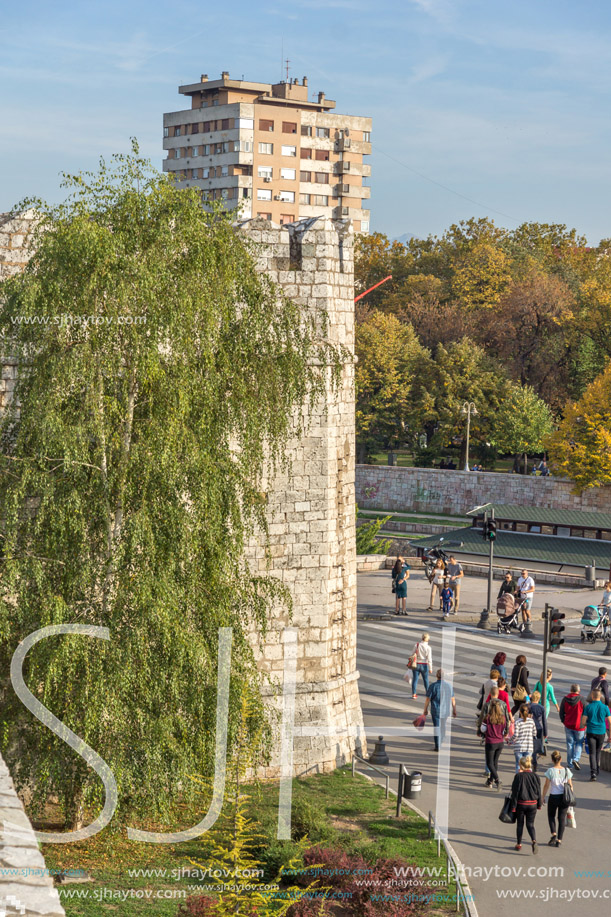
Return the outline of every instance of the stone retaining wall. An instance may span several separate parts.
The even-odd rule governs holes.
[[[15,789],[6,765],[0,756],[0,823],[1,827],[0,848],[0,916],[10,917],[66,917],[51,876],[47,872],[44,859],[39,849],[35,834]]]
[[[611,487],[589,489],[581,495],[572,493],[572,482],[565,479],[484,472],[470,472],[368,465],[357,465],[356,470],[356,497],[359,507],[366,509],[378,509],[388,512],[430,512],[452,515],[461,515],[484,503],[511,504],[546,507],[550,509],[611,512]]]

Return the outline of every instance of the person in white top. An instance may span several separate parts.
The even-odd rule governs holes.
[[[531,622],[531,611],[535,588],[534,579],[529,575],[528,571],[524,569],[517,582],[517,589],[526,601],[522,608],[523,623]]]
[[[425,694],[428,690],[429,682],[429,674],[432,674],[433,670],[431,649],[429,643],[429,633],[423,633],[420,641],[416,643],[412,655],[416,655],[416,666],[412,671],[412,697],[417,698],[416,690],[419,676],[421,675],[424,684]]]
[[[430,603],[427,611],[433,611],[435,599],[439,595],[440,597],[443,588],[445,575],[445,567],[442,560],[438,558],[433,571],[433,577],[431,581],[431,588]]]

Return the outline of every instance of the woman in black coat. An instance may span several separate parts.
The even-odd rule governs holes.
[[[520,685],[524,688],[529,698],[531,693],[528,680],[529,672],[526,666],[527,659],[522,653],[516,657],[516,663],[512,669],[511,682],[511,694],[514,699],[514,706],[511,711],[514,715],[521,705],[525,700],[525,698],[518,700],[514,697],[516,687]]]
[[[537,811],[541,809],[542,802],[540,778],[532,770],[531,756],[525,756],[519,762],[520,770],[514,777],[511,789],[511,808],[516,814],[516,842],[515,849],[520,851],[524,826],[525,822],[529,834],[533,853],[537,853],[538,849],[534,824]]]

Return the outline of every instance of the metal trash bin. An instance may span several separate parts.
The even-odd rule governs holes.
[[[403,790],[402,794],[405,799],[415,799],[420,796],[422,788],[422,772],[416,771],[413,772],[403,771]]]
[[[595,588],[596,578],[596,568],[593,564],[585,567],[585,578],[587,583]]]

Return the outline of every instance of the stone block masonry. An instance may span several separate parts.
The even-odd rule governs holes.
[[[264,220],[249,220],[240,227],[258,249],[258,268],[272,278],[303,309],[327,316],[329,341],[346,349],[340,384],[334,391],[329,380],[325,397],[309,419],[304,438],[291,441],[289,448],[290,470],[268,478],[263,487],[267,493],[271,563],[269,568],[262,541],[252,540],[249,558],[255,569],[277,576],[289,587],[293,603],[291,623],[280,611],[274,616],[272,632],[260,649],[260,668],[279,686],[283,679],[282,629],[290,625],[298,630],[295,726],[305,727],[309,735],[294,739],[293,764],[295,775],[328,771],[351,760],[352,751],[366,752],[356,666],[356,595],[354,395],[354,305],[353,236],[351,225],[319,217],[277,227]],[[263,775],[272,778],[280,774],[277,752]],[[277,689],[270,687],[267,694],[280,712],[283,703]],[[252,633],[253,645],[258,645],[257,635]]]
[[[317,217],[280,227],[263,220],[248,220],[237,228],[253,244],[260,271],[269,275],[304,311],[327,316],[329,341],[345,349],[340,383],[334,390],[329,376],[326,394],[308,420],[306,434],[289,445],[290,470],[266,479],[270,545],[269,567],[262,539],[254,539],[249,547],[249,560],[254,570],[279,577],[289,589],[293,604],[291,621],[278,609],[262,646],[258,635],[251,632],[271,709],[281,711],[284,650],[282,632],[288,625],[297,629],[297,672],[295,726],[307,733],[294,739],[293,768],[295,775],[328,771],[351,760],[352,752],[366,753],[356,665],[356,595],[354,393],[354,291],[353,232],[350,224]],[[22,270],[28,256],[25,247],[35,213],[18,216],[0,215],[0,279]],[[14,362],[4,359],[0,391],[0,406],[10,397],[18,369]],[[276,742],[272,760],[263,775],[270,778],[280,776],[280,750]]]
[[[454,515],[462,515],[483,503],[512,504],[562,510],[611,512],[611,487],[591,488],[580,495],[573,493],[573,484],[569,480],[553,477],[541,477],[482,472],[470,472],[388,466],[358,465],[356,469],[356,498],[360,508],[399,512],[426,512]]]

